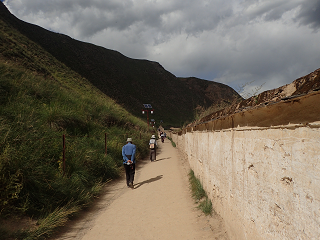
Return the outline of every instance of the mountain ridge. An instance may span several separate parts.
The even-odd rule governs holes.
[[[0,3],[0,17],[27,37],[38,44],[56,58],[74,71],[87,79],[96,87],[108,96],[112,98],[135,116],[142,117],[141,110],[144,103],[150,103],[154,108],[154,115],[153,117],[156,121],[163,120],[165,124],[172,125],[181,125],[187,121],[192,121],[194,117],[194,109],[199,105],[205,108],[222,101],[231,102],[234,97],[241,98],[236,91],[224,84],[211,81],[194,78],[180,78],[171,73],[163,68],[159,63],[148,60],[130,58],[117,51],[108,49],[103,47],[73,39],[65,34],[55,33],[36,25],[25,22],[19,19],[10,13],[3,3]]]

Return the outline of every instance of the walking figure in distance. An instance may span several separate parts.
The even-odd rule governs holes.
[[[161,138],[162,144],[164,141],[165,136],[163,132],[161,132]]]
[[[132,138],[127,138],[127,144],[122,147],[122,149],[123,163],[126,174],[126,182],[128,187],[133,188],[133,184],[135,172],[135,159],[136,147],[132,142]]]
[[[150,156],[150,160],[151,162],[156,160],[156,154],[157,142],[155,138],[156,138],[155,135],[152,135],[150,141],[149,140]]]

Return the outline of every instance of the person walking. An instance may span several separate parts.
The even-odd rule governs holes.
[[[123,163],[126,174],[126,182],[128,187],[133,188],[133,184],[135,172],[135,159],[136,147],[132,142],[132,138],[127,138],[127,144],[122,147],[122,149]]]
[[[151,162],[156,160],[156,153],[157,143],[155,135],[152,135],[150,141],[149,140],[150,156],[150,160]]]
[[[161,135],[161,142],[164,143],[165,136],[163,132],[162,131],[160,137]]]

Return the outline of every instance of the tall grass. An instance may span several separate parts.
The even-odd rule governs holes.
[[[48,236],[52,234],[55,228],[62,226],[68,221],[68,216],[78,211],[80,207],[74,206],[73,205],[75,204],[69,204],[72,205],[67,204],[60,208],[57,208],[47,216],[44,218],[38,221],[38,225],[39,225],[37,229],[32,231],[29,231],[27,235],[24,239],[27,240],[39,239]]]
[[[99,189],[110,179],[114,179],[120,175],[122,162],[121,147],[125,144],[126,136],[132,137],[137,147],[137,161],[148,154],[148,142],[150,135],[147,131],[147,124],[141,120],[131,115],[124,109],[91,85],[88,81],[67,67],[5,22],[0,19],[0,163],[0,221],[13,217],[28,216],[39,221],[36,229],[13,233],[7,230],[0,224],[0,231],[1,237],[9,239],[40,239],[50,235],[55,227],[64,224],[69,215],[88,205],[93,198],[99,194]],[[62,134],[66,135],[66,169],[63,173],[62,154]],[[104,133],[107,133],[108,149],[107,155],[104,154]]]
[[[34,231],[27,232],[28,239],[37,239],[50,235],[55,227],[63,224],[69,215],[87,205],[98,194],[102,184],[110,179],[117,178],[120,174],[122,162],[121,147],[125,144],[126,136],[132,137],[138,149],[137,160],[144,157],[148,152],[147,145],[150,135],[147,131],[147,124],[132,116],[108,98],[104,96],[97,91],[84,88],[64,86],[60,82],[51,80],[42,76],[0,61],[0,184],[0,218],[5,218],[11,215],[27,215],[39,219],[39,227]],[[62,171],[62,134],[66,134],[66,172]],[[108,141],[108,154],[104,155],[104,133],[107,133]]]
[[[198,205],[198,208],[202,210],[205,214],[206,215],[211,215],[212,213],[212,203],[210,199],[208,197],[204,189],[203,188],[201,183],[200,180],[195,177],[193,170],[190,170],[189,175],[188,173],[189,178],[190,186],[192,192],[192,196]]]
[[[172,146],[175,147],[176,147],[176,145],[174,141],[171,139],[173,138],[167,137],[171,142]]]

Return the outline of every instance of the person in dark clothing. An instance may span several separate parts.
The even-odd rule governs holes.
[[[162,131],[160,136],[161,138],[161,142],[164,143],[165,136],[163,132]]]
[[[127,138],[127,144],[122,147],[123,164],[125,169],[126,175],[126,182],[128,187],[133,188],[133,184],[135,172],[135,159],[136,147],[133,143],[132,145],[132,140],[131,138]]]

